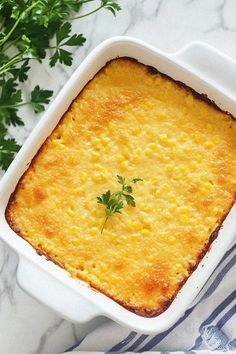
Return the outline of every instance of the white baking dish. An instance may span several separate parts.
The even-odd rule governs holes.
[[[217,238],[213,243],[209,251],[182,288],[168,309],[162,314],[154,318],[144,318],[127,310],[106,296],[93,290],[81,281],[72,279],[65,270],[39,256],[29,244],[13,232],[5,220],[5,209],[10,196],[13,191],[19,179],[46,138],[52,131],[65,111],[87,82],[110,60],[119,56],[128,56],[136,59],[145,64],[154,66],[160,71],[188,85],[200,93],[204,93],[214,100],[218,106],[236,116],[236,102],[235,98],[236,82],[232,77],[236,77],[236,63],[221,53],[205,44],[197,42],[191,44],[176,54],[170,55],[162,52],[140,41],[125,37],[118,37],[106,41],[93,50],[75,72],[51,105],[20,151],[0,183],[0,237],[19,254],[19,263],[17,275],[19,283],[25,290],[43,303],[57,311],[61,316],[74,322],[85,322],[99,315],[103,315],[139,332],[148,333],[157,333],[167,329],[182,315],[206,281],[236,236],[236,206],[234,206],[224,222]]]

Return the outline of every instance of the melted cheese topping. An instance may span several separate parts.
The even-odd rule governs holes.
[[[194,96],[191,91],[160,74],[151,73],[146,66],[125,57],[112,61],[96,75],[75,100],[54,131],[46,141],[18,186],[8,208],[7,217],[12,227],[36,248],[46,253],[70,272],[72,276],[82,279],[130,309],[144,315],[158,314],[165,309],[176,294],[181,285],[206,249],[210,236],[232,204],[236,188],[236,124],[232,117]],[[117,214],[109,219],[102,235],[100,231],[105,218],[104,207],[96,203],[96,197],[107,190],[118,191],[116,174],[131,178],[141,177],[143,181],[134,186],[135,208],[125,206],[121,215]]]

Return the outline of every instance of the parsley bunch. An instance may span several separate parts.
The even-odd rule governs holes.
[[[22,98],[21,83],[27,80],[31,60],[36,60],[40,62],[45,58],[50,49],[51,54],[49,63],[52,68],[58,62],[70,66],[72,63],[72,53],[67,49],[74,46],[82,46],[86,40],[83,34],[72,34],[70,21],[88,16],[104,8],[110,11],[114,14],[121,9],[116,0],[100,0],[99,5],[91,11],[79,16],[78,14],[86,3],[95,3],[99,2],[95,0],[1,0],[0,3],[0,167],[6,170],[20,147],[15,140],[7,138],[7,127],[11,125],[17,126],[24,124],[22,120],[18,115],[18,110],[21,106],[28,105],[32,108],[35,113],[42,112],[49,101],[53,93],[53,91],[41,89],[37,84],[31,93],[29,98],[25,100]]]
[[[117,175],[117,180],[119,184],[121,184],[122,187],[120,191],[113,193],[109,190],[104,193],[100,196],[97,197],[97,203],[101,204],[105,207],[105,211],[106,217],[102,227],[101,232],[102,233],[109,217],[110,217],[117,213],[121,214],[121,210],[124,206],[124,202],[125,200],[127,204],[135,208],[136,204],[134,197],[130,194],[132,194],[133,190],[132,186],[127,184],[126,182],[126,178],[119,175]],[[140,178],[134,178],[131,182],[135,184],[143,180]]]

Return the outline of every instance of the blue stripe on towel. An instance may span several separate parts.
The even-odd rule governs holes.
[[[130,347],[126,349],[127,352],[131,352],[134,351],[135,347],[136,348],[143,343],[143,341],[149,336],[147,335],[141,335]]]
[[[131,332],[130,332],[128,336],[120,342],[114,346],[107,352],[105,353],[107,354],[117,352],[120,350],[126,345],[133,339],[134,339],[137,334],[137,333],[133,331]]]
[[[228,322],[231,318],[232,317],[235,315],[236,315],[236,304],[234,304],[228,312],[218,321],[216,326],[220,329]]]
[[[234,338],[230,343],[231,346],[236,349],[236,338]]]

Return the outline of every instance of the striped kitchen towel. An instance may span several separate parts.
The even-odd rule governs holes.
[[[224,256],[222,260],[192,305],[178,321],[169,329],[159,334],[150,336],[130,331],[111,321],[108,321],[89,334],[78,344],[74,348],[70,348],[66,353],[84,353],[90,352],[95,353],[99,352],[106,353],[126,353],[131,352],[142,353],[151,351],[166,353],[172,352],[179,353],[200,354],[226,352],[236,353],[236,244],[234,244]]]

